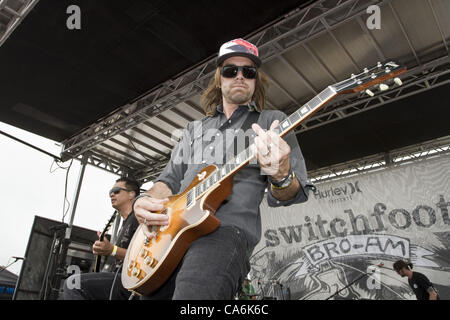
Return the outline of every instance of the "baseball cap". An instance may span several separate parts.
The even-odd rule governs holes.
[[[259,67],[261,66],[262,62],[259,57],[258,53],[258,49],[256,46],[249,42],[240,38],[239,39],[235,39],[225,43],[220,47],[219,53],[217,61],[217,66],[221,65],[224,61],[230,57],[235,56],[241,56],[246,57],[250,59]]]

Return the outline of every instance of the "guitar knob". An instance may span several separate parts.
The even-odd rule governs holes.
[[[148,255],[148,251],[144,248],[142,248],[140,254],[141,257],[144,258]]]
[[[371,90],[367,89],[365,92],[366,94],[372,97],[374,96],[374,94]]]
[[[401,86],[403,83],[401,79],[397,77],[395,79],[394,77],[394,82],[399,86]]]
[[[151,266],[153,262],[154,259],[152,257],[148,256],[149,257],[146,257],[144,261],[146,265],[147,265]]]
[[[385,84],[381,84],[380,83],[379,88],[381,91],[385,91],[389,89],[389,86]]]
[[[132,274],[134,277],[138,277],[141,271],[141,270],[135,267],[136,268],[133,268]]]

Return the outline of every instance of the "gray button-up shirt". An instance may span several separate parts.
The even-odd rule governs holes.
[[[228,120],[219,105],[214,115],[210,117],[206,117],[199,121],[190,122],[184,131],[181,139],[172,151],[171,159],[161,174],[155,181],[164,182],[171,190],[173,194],[179,193],[187,188],[197,174],[206,166],[211,164],[222,165],[225,161],[225,154],[230,159],[230,152],[234,151],[233,143],[238,145],[237,151],[245,150],[240,139],[234,140],[235,135],[242,137],[243,130],[239,130],[250,112],[260,112],[251,106],[243,105],[237,108]],[[278,200],[271,194],[267,175],[263,174],[258,164],[253,161],[234,175],[232,193],[221,205],[216,212],[215,216],[220,219],[222,225],[232,225],[243,231],[247,238],[249,255],[260,239],[261,231],[260,204],[264,196],[265,189],[269,189],[267,197],[268,205],[273,207],[290,205],[307,201],[309,190],[313,186],[307,178],[307,174],[303,156],[294,133],[292,131],[283,138],[291,147],[290,160],[290,165],[302,187],[293,199],[286,201]],[[262,110],[257,123],[264,129],[268,129],[274,120],[282,121],[287,117],[283,112],[276,110]],[[247,133],[255,134],[251,128]],[[254,137],[250,136],[250,144]]]

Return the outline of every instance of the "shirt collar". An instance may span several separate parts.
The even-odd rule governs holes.
[[[246,105],[240,105],[237,107],[247,107],[250,113],[251,112],[256,111],[260,113],[261,111],[257,106],[255,102],[253,100]],[[217,116],[220,113],[224,114],[223,113],[223,105],[221,104],[219,105],[218,105],[213,115],[213,117]]]

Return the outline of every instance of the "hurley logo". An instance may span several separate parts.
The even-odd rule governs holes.
[[[316,199],[328,199],[336,197],[343,197],[350,196],[357,192],[362,193],[362,192],[359,187],[358,183],[360,182],[356,181],[355,183],[350,183],[352,182],[347,183],[344,185],[336,187],[331,187],[325,190],[317,188],[314,192],[314,195]]]

